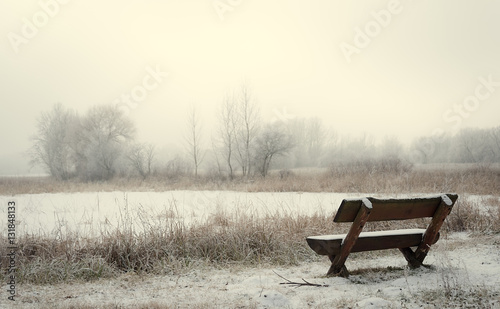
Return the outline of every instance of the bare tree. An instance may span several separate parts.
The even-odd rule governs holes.
[[[456,145],[458,148],[457,153],[459,162],[464,163],[474,163],[489,162],[488,158],[491,154],[490,149],[490,145],[488,145],[487,134],[485,134],[484,130],[479,129],[465,128],[460,131],[456,137],[457,141]]]
[[[373,137],[367,133],[363,133],[362,135],[357,137],[345,136],[341,139],[340,144],[340,152],[339,161],[361,161],[369,159],[374,157],[374,153],[375,145]]]
[[[78,116],[75,112],[65,109],[61,104],[57,104],[50,112],[42,113],[38,120],[37,127],[37,132],[33,138],[34,143],[30,151],[32,164],[40,164],[45,166],[50,174],[56,178],[64,180],[77,175],[87,180],[102,180],[111,178],[117,170],[117,163],[124,153],[128,142],[132,141],[135,130],[133,123],[123,115],[117,106],[98,106],[90,109],[84,117]]]
[[[500,162],[500,127],[488,128],[490,129],[468,128],[463,128],[455,134],[444,134],[438,137],[422,137],[418,138],[413,142],[411,150],[412,158],[418,162],[427,163],[487,163]]]
[[[65,180],[71,177],[75,174],[75,167],[72,159],[73,155],[71,145],[75,131],[74,127],[78,122],[78,117],[75,112],[66,109],[60,104],[56,104],[50,112],[43,112],[37,121],[37,132],[32,138],[34,143],[30,150],[31,160],[31,165],[43,165],[51,175],[57,179]]]
[[[102,105],[91,108],[81,122],[81,126],[78,135],[77,156],[78,154],[78,167],[81,175],[88,180],[103,180],[111,178],[114,174],[116,170],[115,164],[120,156],[124,153],[125,147],[128,143],[132,141],[135,133],[135,128],[132,122],[127,118],[124,115],[117,106],[109,105]]]
[[[173,179],[177,179],[182,176],[186,175],[192,172],[191,167],[191,166],[188,161],[178,155],[177,154],[174,158],[168,161],[165,167],[165,172],[168,178]]]
[[[309,155],[308,146],[306,124],[306,118],[295,118],[284,123],[291,134],[291,138],[294,144],[298,146],[293,149],[291,156],[293,157],[293,162],[290,164],[295,167],[301,167],[308,166],[310,159]]]
[[[320,118],[315,117],[308,119],[306,129],[306,140],[309,159],[309,165],[318,166],[319,160],[320,159],[324,149],[325,140],[326,136],[326,132],[322,122]]]
[[[257,143],[258,163],[260,166],[260,171],[262,176],[265,177],[268,173],[271,161],[272,161],[273,157],[280,155],[285,155],[293,148],[293,144],[291,140],[290,134],[287,133],[283,125],[277,124],[270,124],[265,127],[257,139]]]
[[[145,147],[145,155],[146,163],[147,173],[148,177],[153,171],[153,165],[155,161],[155,153],[156,147],[152,144],[147,144]]]
[[[494,150],[494,154],[495,154],[494,158],[495,162],[500,163],[500,126],[499,126],[492,128],[490,134],[492,142],[492,147]]]
[[[233,97],[235,96],[227,94],[224,99],[220,112],[219,117],[219,133],[220,141],[222,145],[222,154],[226,164],[227,164],[229,176],[231,180],[234,178],[234,175],[232,163],[233,158],[236,139],[235,133],[237,120],[236,119],[236,110]]]
[[[202,128],[195,107],[193,106],[190,111],[188,117],[187,129],[188,131],[187,135],[185,139],[187,144],[187,149],[189,156],[193,159],[193,163],[195,176],[196,179],[198,176],[198,171],[199,167],[203,161],[206,153],[202,148],[201,143],[202,132]]]
[[[298,146],[294,148],[292,155],[294,159],[293,165],[296,167],[313,166],[318,166],[325,149],[325,142],[327,135],[321,119],[317,118],[296,118],[285,123],[285,124],[290,132],[294,144]]]
[[[132,146],[128,152],[127,157],[133,169],[144,179],[150,176],[152,172],[152,166],[154,161],[155,155],[155,146],[152,144],[137,144]]]
[[[400,158],[403,153],[404,148],[402,143],[400,141],[396,136],[386,136],[382,142],[381,146],[380,147],[380,156],[383,158]]]
[[[335,159],[340,157],[340,134],[336,131],[331,128],[328,128],[325,133],[325,142],[323,154],[320,162],[321,166],[326,166],[331,164]]]
[[[216,139],[212,136],[211,139],[212,150],[214,155],[214,158],[216,162],[218,174],[220,176],[222,173],[222,168],[219,156],[220,156],[220,150],[217,145]]]
[[[240,89],[239,97],[237,99],[237,112],[236,147],[238,154],[238,161],[242,169],[243,176],[247,176],[250,172],[252,161],[255,139],[257,135],[260,119],[260,114],[257,106],[247,85],[243,84]]]

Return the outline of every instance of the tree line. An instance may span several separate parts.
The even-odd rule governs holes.
[[[192,108],[186,117],[185,142],[185,157],[178,156],[161,165],[158,161],[155,145],[136,142],[136,125],[115,105],[101,105],[93,107],[82,116],[58,103],[50,111],[42,112],[36,122],[36,132],[32,138],[33,145],[30,149],[31,165],[42,165],[52,177],[61,180],[76,178],[86,181],[95,181],[108,180],[118,175],[123,176],[137,175],[145,179],[154,173],[164,172],[169,175],[175,175],[193,173],[196,178],[206,157],[210,157],[211,168],[204,168],[232,180],[237,175],[244,177],[256,175],[266,176],[270,168],[272,159],[287,154],[294,148],[290,133],[285,126],[279,123],[263,123],[260,116],[260,110],[247,86],[243,87],[225,96],[218,112],[218,130],[210,137],[211,147],[207,147],[207,136],[203,135],[201,121],[196,108]]]
[[[422,137],[415,139],[411,145],[405,147],[396,137],[387,137],[378,143],[368,134],[356,137],[342,136],[326,126],[319,118],[297,118],[284,121],[264,122],[260,114],[260,108],[248,87],[244,85],[236,90],[225,95],[217,111],[217,128],[211,135],[204,131],[202,120],[196,108],[192,107],[186,114],[184,134],[184,152],[171,159],[159,158],[155,145],[137,142],[135,124],[116,105],[101,105],[90,108],[83,116],[57,103],[50,111],[42,112],[38,118],[30,152],[32,165],[42,165],[52,177],[61,180],[76,178],[85,181],[95,181],[108,180],[117,176],[137,176],[145,179],[151,175],[162,173],[168,176],[193,175],[196,179],[200,173],[229,179],[259,176],[266,177],[271,168],[286,170],[291,168],[324,167],[339,163],[389,159],[413,163],[500,163],[500,127],[485,129],[464,129],[455,134],[450,134],[437,137]]]
[[[490,128],[464,128],[454,134],[444,134],[440,136],[432,136],[420,137],[413,142],[410,149],[412,155],[413,161],[421,163],[500,163],[500,126]]]
[[[136,144],[134,140],[136,129],[132,121],[125,116],[117,106],[109,105],[93,106],[85,115],[79,115],[74,111],[66,108],[61,104],[56,104],[50,111],[42,113],[37,120],[36,132],[32,139],[33,144],[30,150],[31,163],[41,165],[45,168],[50,175],[59,180],[65,180],[76,177],[87,181],[106,180],[114,177],[119,169],[125,162],[132,168],[142,173],[150,172],[154,153],[154,146]]]

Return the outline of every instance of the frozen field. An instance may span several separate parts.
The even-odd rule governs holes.
[[[177,276],[123,275],[115,279],[101,279],[95,282],[60,284],[54,286],[18,285],[18,308],[70,308],[74,306],[83,306],[111,308],[162,308],[167,305],[171,308],[325,308],[444,308],[450,307],[485,308],[500,308],[500,234],[475,236],[464,233],[453,233],[442,237],[430,252],[425,263],[432,265],[433,269],[408,270],[403,256],[396,250],[388,254],[380,255],[376,253],[352,254],[345,265],[354,273],[348,278],[324,278],[329,265],[326,258],[296,266],[282,267],[264,265],[252,267],[230,266],[218,269],[199,267]],[[385,197],[399,197],[422,196],[422,194],[394,196],[368,194],[318,193],[253,193],[218,191],[173,191],[160,193],[148,192],[124,192],[16,195],[17,234],[32,233],[56,237],[60,234],[73,233],[86,237],[124,226],[132,226],[139,231],[145,222],[171,220],[180,221],[188,225],[204,221],[215,215],[248,214],[258,216],[269,214],[334,214],[342,199],[366,196]],[[294,282],[306,281],[326,286],[320,287],[286,285],[278,274]],[[12,304],[4,296],[0,300],[0,308],[8,308]],[[459,198],[477,200],[481,196],[462,196]],[[6,207],[2,207],[0,216],[7,218]],[[5,220],[0,220],[2,233],[6,231]],[[369,270],[356,273],[360,268]],[[5,204],[9,197],[1,198]]]
[[[139,232],[144,222],[153,222],[166,219],[180,221],[187,225],[198,222],[202,222],[211,216],[219,214],[246,214],[258,216],[277,213],[308,214],[319,212],[333,213],[338,207],[343,198],[358,196],[334,193],[254,193],[223,191],[171,191],[158,193],[152,192],[108,192],[43,194],[19,195],[14,198],[17,203],[16,213],[18,234],[37,234],[48,235],[56,233],[76,232],[86,236],[90,236],[125,225],[133,225]],[[2,220],[0,227],[2,231],[6,231],[5,224],[6,220]],[[6,210],[4,206],[2,216],[6,218]],[[9,197],[3,197],[4,205]]]
[[[349,258],[346,265],[350,269],[373,268],[373,272],[365,272],[345,278],[324,278],[328,266],[328,261],[308,263],[286,268],[264,266],[251,268],[196,269],[186,274],[177,276],[142,276],[126,274],[116,279],[85,283],[60,284],[53,286],[22,285],[18,287],[17,308],[99,308],[500,308],[500,270],[499,237],[471,238],[466,234],[458,233],[437,242],[426,260],[434,269],[406,270],[401,269],[388,271],[380,270],[389,267],[405,267],[404,258],[397,252],[392,255],[381,257]],[[283,285],[284,279],[277,276],[274,272],[294,282],[306,281],[327,286],[321,287]],[[0,308],[8,308],[9,302],[3,296],[0,300]]]
[[[167,192],[102,192],[17,195],[14,199],[17,204],[16,208],[17,234],[53,235],[60,233],[77,233],[83,236],[92,236],[124,226],[133,226],[139,232],[145,224],[168,220],[180,221],[187,225],[204,221],[211,216],[221,214],[230,215],[245,214],[255,216],[273,215],[279,213],[297,215],[304,215],[318,213],[333,215],[343,198],[355,198],[368,196],[394,198],[399,197],[426,196],[421,194],[392,196],[376,194],[316,193],[261,193],[255,193],[224,191],[171,191]],[[4,235],[6,231],[6,220],[0,220],[0,229]],[[7,218],[7,208],[2,206],[0,214],[2,218]],[[0,195],[0,199],[5,206],[10,197]],[[480,196],[461,196],[460,199],[476,199]]]

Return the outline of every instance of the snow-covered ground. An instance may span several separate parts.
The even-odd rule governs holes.
[[[355,273],[357,269],[372,269],[346,278],[325,278],[324,274],[328,268],[328,260],[283,268],[266,266],[251,268],[204,269],[198,268],[189,273],[177,276],[150,276],[124,275],[116,279],[85,283],[61,284],[54,286],[41,286],[27,285],[18,287],[19,295],[17,305],[24,308],[69,308],[73,305],[112,308],[160,308],[163,304],[171,308],[456,308],[500,308],[500,236],[471,238],[466,234],[455,234],[435,244],[426,261],[433,269],[406,270],[404,258],[399,253],[373,257],[353,257],[347,260],[347,267]],[[283,277],[295,283],[305,281],[326,286],[321,287],[285,285]],[[8,301],[4,297],[0,301],[0,308],[7,308]],[[388,267],[400,267],[400,269],[387,270]],[[447,298],[445,292],[452,293]]]
[[[415,196],[424,196],[420,194],[392,196],[376,194],[316,193],[261,193],[236,192],[228,191],[170,191],[166,192],[103,192],[18,195],[14,197],[0,196],[0,201],[4,205],[13,198],[17,203],[16,209],[17,235],[29,234],[44,235],[50,235],[58,233],[75,232],[83,236],[90,236],[97,235],[106,230],[113,230],[124,225],[134,225],[137,230],[141,229],[144,222],[156,222],[163,219],[182,221],[186,225],[198,222],[204,222],[208,217],[219,214],[249,214],[257,216],[280,213],[298,215],[304,215],[317,213],[334,214],[343,198],[356,198],[368,196],[393,198]],[[7,207],[0,207],[0,222],[0,230],[2,235],[6,235],[7,213]],[[460,199],[468,199],[477,200],[479,196],[461,196]]]
[[[44,234],[49,234],[61,232],[77,231],[82,235],[90,236],[107,229],[112,230],[125,224],[133,223],[138,230],[142,227],[141,222],[155,222],[160,218],[181,221],[187,225],[192,223],[205,221],[209,216],[223,213],[228,214],[243,213],[255,215],[275,214],[277,212],[297,214],[309,214],[321,212],[333,213],[338,207],[343,198],[356,196],[336,193],[254,193],[223,191],[171,191],[167,192],[101,192],[17,195],[14,199],[17,203],[16,214],[18,227],[17,231],[19,235],[27,233]],[[0,216],[7,218],[7,207],[1,207]],[[6,220],[0,220],[0,231],[5,232]],[[6,202],[9,198],[4,196],[0,198]]]
[[[136,307],[142,305],[146,307],[167,304],[174,308],[335,308],[339,307],[384,308],[434,308],[468,306],[500,308],[500,235],[473,236],[461,232],[443,236],[432,249],[426,260],[434,269],[406,270],[404,257],[396,250],[388,254],[352,254],[345,265],[354,273],[349,279],[324,277],[329,265],[326,257],[320,261],[282,268],[263,265],[252,268],[233,266],[223,269],[194,268],[191,272],[177,276],[148,276],[124,275],[116,279],[85,283],[61,284],[54,286],[19,285],[17,306],[23,308],[68,308],[72,305]],[[334,214],[342,199],[368,196],[383,197],[407,197],[366,194],[322,193],[253,193],[218,191],[173,191],[160,193],[148,192],[124,192],[16,195],[17,235],[28,233],[47,235],[68,232],[89,236],[130,223],[140,230],[142,221],[163,219],[178,220],[188,224],[202,222],[214,214],[246,213],[258,216],[279,212],[289,214]],[[318,287],[285,285],[283,277],[297,283],[305,281],[328,286]],[[6,235],[7,207],[0,207],[0,230]],[[5,285],[1,284],[0,308],[8,308],[13,304],[6,299]],[[0,200],[5,206],[10,197],[0,195]],[[480,200],[480,196],[462,196],[463,199]],[[356,273],[360,268],[373,270]],[[387,270],[388,266],[400,268]],[[446,304],[437,305],[446,299]]]

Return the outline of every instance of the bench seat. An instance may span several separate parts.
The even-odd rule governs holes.
[[[400,229],[398,230],[392,230],[373,232],[361,232],[351,251],[352,252],[357,252],[388,249],[395,248],[405,248],[418,246],[422,241],[423,236],[426,230],[424,229]],[[305,238],[308,244],[318,255],[332,255],[334,256],[339,254],[343,241],[347,234],[338,234],[336,235],[330,235],[312,236]],[[439,235],[434,239],[433,244],[437,242]]]
[[[335,222],[352,222],[348,234],[313,236],[305,238],[308,244],[319,255],[327,255],[331,264],[326,276],[337,276],[348,277],[349,273],[345,265],[347,259],[351,252],[357,252],[390,249],[398,249],[403,255],[411,268],[417,268],[423,266],[423,262],[432,245],[439,239],[439,231],[446,218],[449,214],[458,198],[458,194],[442,194],[438,196],[433,196],[421,198],[393,199],[380,199],[371,197],[358,199],[344,199],[341,204],[333,220]],[[420,218],[432,218],[426,229],[405,229],[370,232],[363,232],[366,223],[377,221],[398,221],[416,219]]]

